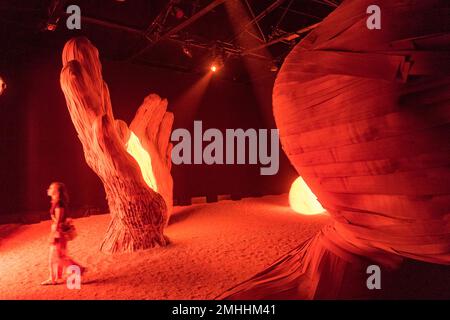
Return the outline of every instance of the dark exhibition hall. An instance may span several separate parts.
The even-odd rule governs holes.
[[[0,300],[93,300],[238,301],[253,301],[249,309],[225,308],[225,314],[276,315],[274,303],[269,309],[264,300],[450,300],[450,1],[444,0],[0,0]],[[206,307],[184,307],[177,302],[170,315],[189,315],[196,320],[207,316]]]

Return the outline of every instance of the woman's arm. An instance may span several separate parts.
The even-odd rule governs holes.
[[[64,208],[60,207],[56,207],[54,211],[54,221],[56,225],[56,229],[57,231],[61,231],[62,224],[63,222]]]

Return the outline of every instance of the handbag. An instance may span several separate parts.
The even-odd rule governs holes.
[[[61,228],[61,231],[64,237],[67,241],[70,241],[74,239],[77,235],[76,230],[73,224],[71,219],[67,219],[63,224]]]

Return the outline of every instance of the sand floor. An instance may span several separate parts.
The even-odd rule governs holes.
[[[0,299],[212,299],[230,287],[246,279],[265,268],[278,258],[317,232],[329,219],[327,215],[313,216],[302,216],[289,209],[287,195],[245,199],[238,201],[227,200],[215,203],[175,207],[172,219],[165,233],[172,242],[168,247],[151,249],[133,253],[109,255],[100,252],[99,247],[109,222],[109,215],[91,216],[74,220],[79,236],[69,244],[69,256],[89,268],[80,290],[69,290],[66,285],[40,286],[40,282],[48,278],[48,240],[50,220],[32,225],[0,225]]]

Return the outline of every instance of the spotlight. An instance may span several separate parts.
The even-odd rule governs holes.
[[[56,30],[57,26],[57,22],[55,23],[50,23],[50,22],[46,24],[45,29],[46,31],[50,31],[52,32]]]
[[[65,2],[61,0],[52,0],[49,5],[48,10],[48,17],[47,21],[44,22],[43,27],[41,30],[46,31],[54,32],[57,28],[60,19],[64,14],[64,8]]]
[[[282,64],[282,57],[281,59],[280,57],[275,59],[271,62],[270,67],[270,71],[273,72],[278,72]]]
[[[188,44],[184,44],[182,48],[183,53],[188,57],[191,58],[193,57],[191,49],[189,45]]]
[[[217,57],[213,59],[211,64],[210,67],[210,71],[215,73],[216,72],[220,70],[223,67],[224,63],[222,58],[221,57]]]
[[[210,71],[214,73],[220,70],[223,66],[224,65],[222,60],[217,58],[213,60],[210,66]]]
[[[225,54],[224,49],[217,46],[217,44],[213,46],[212,51],[212,57],[211,55],[212,61],[210,67],[210,71],[215,73],[216,72],[220,70],[224,65],[226,57]]]
[[[173,14],[177,19],[181,19],[184,18],[185,14],[183,10],[182,9],[178,7],[174,7],[173,10]]]

